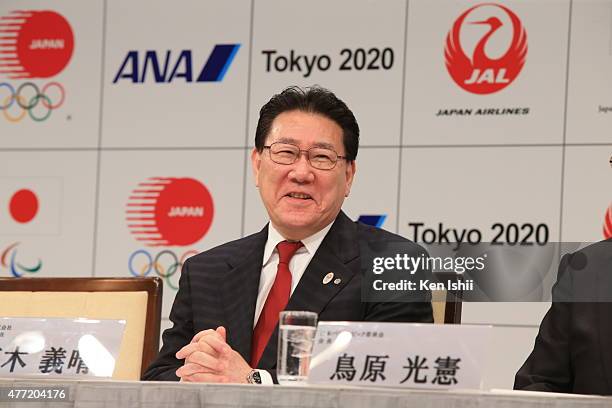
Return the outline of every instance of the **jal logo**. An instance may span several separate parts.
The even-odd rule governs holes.
[[[126,219],[128,228],[137,240],[148,246],[183,246],[190,245],[200,240],[208,231],[212,223],[214,212],[214,208],[212,196],[204,184],[192,178],[181,178],[153,177],[139,184],[130,197],[126,206]]]
[[[203,65],[194,56],[192,50],[183,50],[179,52],[174,52],[170,50],[163,52],[158,52],[154,50],[140,51],[132,50],[127,53],[113,79],[113,84],[122,81],[137,83],[153,82],[158,83],[169,83],[183,81],[188,83],[197,82],[217,82],[222,81],[240,47],[240,44],[217,44],[213,49],[210,55]]]
[[[13,79],[20,78],[47,78],[57,75],[67,66],[73,53],[74,45],[74,36],[71,26],[63,16],[56,12],[48,10],[44,11],[12,11],[6,16],[0,17],[0,40],[2,40],[2,53],[0,53],[0,63],[3,68],[2,73]]]
[[[612,205],[611,203],[605,214],[605,216],[603,228],[603,234],[605,239],[609,239],[612,238]]]
[[[483,3],[470,8],[458,17],[446,38],[445,51],[446,68],[455,83],[468,92],[476,94],[490,94],[504,89],[517,78],[525,63],[527,51],[527,35],[526,31],[517,15],[507,7],[492,3]],[[469,53],[465,44],[475,42],[473,50]],[[509,46],[504,46],[504,37],[509,37]]]

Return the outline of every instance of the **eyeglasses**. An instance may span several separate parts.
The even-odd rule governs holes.
[[[276,142],[262,147],[270,150],[270,157],[273,162],[284,165],[289,165],[294,163],[299,159],[301,152],[305,152],[309,163],[314,168],[322,170],[330,170],[334,168],[338,160],[341,159],[347,160],[345,156],[339,156],[334,150],[318,147],[313,147],[307,150],[302,150],[296,145],[280,142]]]

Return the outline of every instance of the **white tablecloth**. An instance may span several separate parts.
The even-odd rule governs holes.
[[[22,407],[31,408],[39,407],[112,408],[165,408],[169,407],[186,408],[272,407],[285,408],[406,408],[410,407],[421,408],[509,408],[516,407],[563,408],[586,407],[591,408],[612,407],[612,397],[588,397],[533,393],[510,393],[467,391],[425,391],[394,389],[306,386],[300,387],[242,385],[214,385],[167,382],[137,382],[91,381],[0,379],[0,387],[39,387],[62,386],[69,388],[69,400],[64,402],[51,401],[43,402],[0,402],[2,408]]]

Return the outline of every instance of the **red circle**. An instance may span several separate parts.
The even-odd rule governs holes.
[[[32,12],[31,16],[27,17],[20,30],[17,41],[17,50],[18,58],[28,77],[39,78],[46,78],[56,75],[66,67],[71,58],[74,47],[74,36],[70,25],[64,17],[54,11]]]
[[[37,197],[31,190],[25,189],[21,189],[12,196],[10,200],[9,207],[10,213],[14,220],[21,223],[26,223],[32,220],[37,214],[39,206],[39,202]]]
[[[156,203],[155,214],[156,225],[166,246],[183,246],[190,245],[200,240],[207,232],[211,226],[214,214],[214,206],[212,196],[206,186],[197,180],[190,178],[173,178],[160,193]]]

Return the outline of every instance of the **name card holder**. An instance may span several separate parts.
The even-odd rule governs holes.
[[[0,377],[30,377],[97,378],[112,377],[126,324],[126,320],[106,320],[55,318],[0,318]]]
[[[312,384],[334,384],[383,387],[436,389],[482,389],[482,384],[485,358],[492,326],[414,324],[402,323],[353,322],[320,322],[317,328],[308,381]]]

